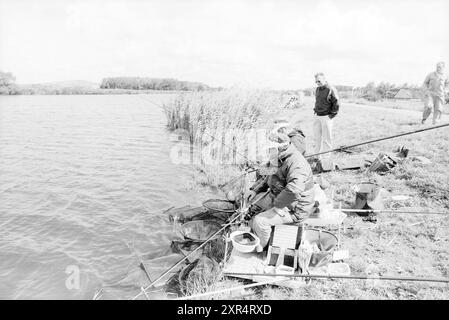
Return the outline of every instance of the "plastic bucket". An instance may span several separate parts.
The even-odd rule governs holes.
[[[237,251],[244,253],[249,253],[254,251],[256,247],[260,244],[260,239],[254,234],[246,231],[240,230],[238,230],[231,233],[230,236],[233,246]]]
[[[308,242],[312,245],[316,244],[320,251],[312,254],[309,266],[312,267],[317,267],[325,264],[332,261],[333,252],[339,242],[336,236],[330,232],[316,229],[307,229],[303,231],[302,240]]]

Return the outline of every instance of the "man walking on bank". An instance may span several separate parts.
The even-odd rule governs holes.
[[[337,114],[339,110],[339,97],[336,89],[328,84],[323,73],[317,73],[315,76],[315,82],[317,86],[316,93],[316,99],[314,111],[315,113],[314,125],[313,125],[315,140],[315,153],[327,151],[332,149],[332,135],[333,119]],[[318,156],[319,160],[322,156]],[[325,155],[329,157],[329,154]]]
[[[445,94],[447,89],[449,85],[449,81],[445,73],[445,62],[439,62],[436,66],[436,71],[428,74],[424,82],[423,87],[425,93],[424,104],[424,109],[422,117],[422,123],[424,124],[426,120],[432,112],[432,106],[433,108],[433,124],[440,120],[442,111],[442,107],[445,101]]]

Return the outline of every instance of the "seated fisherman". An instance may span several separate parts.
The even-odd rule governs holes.
[[[270,167],[274,168],[273,173],[257,181],[244,196],[250,201],[259,194],[265,192],[266,194],[251,207],[252,212],[261,212],[252,217],[250,225],[253,230],[260,239],[260,245],[257,249],[260,253],[267,244],[271,235],[271,227],[275,225],[296,222],[304,218],[313,212],[314,204],[313,179],[311,167],[305,159],[291,143],[288,136],[281,132],[285,131],[285,126],[281,127],[277,127],[268,138],[274,142],[270,149]]]

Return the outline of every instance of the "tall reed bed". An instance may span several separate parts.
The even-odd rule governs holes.
[[[242,90],[232,89],[221,91],[193,92],[179,94],[163,105],[166,113],[169,128],[173,130],[178,129],[186,129],[195,143],[203,142],[208,138],[203,136],[206,131],[211,134],[220,132],[231,129],[248,129],[257,128],[266,124],[267,119],[275,114],[279,111],[281,103],[281,95],[261,90]]]
[[[164,104],[169,130],[182,130],[189,138],[191,143],[201,151],[196,153],[200,155],[200,159],[197,163],[206,175],[204,184],[219,185],[231,176],[238,173],[247,160],[256,161],[263,157],[263,147],[266,142],[264,135],[272,125],[272,119],[278,115],[282,105],[282,95],[261,90],[230,89],[222,91],[192,92],[179,94]],[[205,161],[205,155],[214,161]]]

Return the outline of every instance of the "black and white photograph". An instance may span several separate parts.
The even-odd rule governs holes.
[[[0,0],[0,300],[163,300],[167,314],[199,318],[250,316],[267,319],[281,310],[275,301],[290,305],[305,300],[449,300],[449,0],[227,0]],[[217,308],[207,305],[218,299]]]

